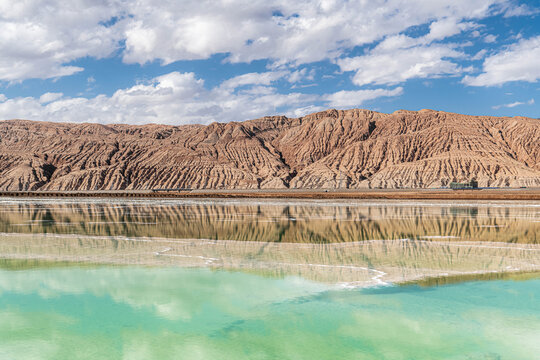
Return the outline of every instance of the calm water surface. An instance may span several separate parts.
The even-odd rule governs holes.
[[[28,200],[0,199],[0,359],[540,359],[540,340],[540,203],[504,202],[296,202],[210,201]]]

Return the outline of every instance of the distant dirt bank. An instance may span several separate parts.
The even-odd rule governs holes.
[[[418,200],[505,200],[540,201],[540,188],[529,189],[490,189],[468,190],[420,189],[402,189],[398,190],[392,189],[360,190],[197,190],[175,191],[147,191],[143,190],[137,191],[6,191],[0,192],[0,197],[85,197],[108,198],[242,198],[265,199],[373,199]]]

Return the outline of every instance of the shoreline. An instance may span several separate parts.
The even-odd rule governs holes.
[[[262,199],[375,199],[402,200],[519,200],[540,201],[540,188],[508,188],[502,189],[453,190],[445,189],[349,189],[307,190],[303,189],[255,190],[244,189],[218,190],[210,190],[206,189],[196,190],[166,191],[139,190],[95,191],[0,191],[0,197],[66,197],[70,198],[83,197],[106,198],[239,198]]]

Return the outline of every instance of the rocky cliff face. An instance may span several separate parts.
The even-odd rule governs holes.
[[[143,126],[53,123],[13,120],[0,122],[0,190],[109,190],[170,188],[255,189],[286,188],[311,188],[440,187],[454,180],[463,181],[476,178],[481,186],[540,186],[540,120],[520,117],[511,118],[472,116],[426,110],[414,111],[397,111],[391,114],[356,109],[344,111],[330,110],[294,119],[283,117],[269,117],[243,122],[180,126],[148,125]]]

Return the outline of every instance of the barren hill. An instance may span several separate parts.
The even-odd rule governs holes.
[[[476,178],[481,186],[540,186],[540,120],[520,117],[501,117],[471,116],[428,110],[414,111],[397,111],[391,114],[356,109],[347,111],[329,110],[299,118],[269,117],[242,122],[179,126],[151,125],[142,126],[52,123],[21,120],[0,121],[0,190],[95,190],[177,188],[303,188],[438,187],[454,180],[460,181]]]

